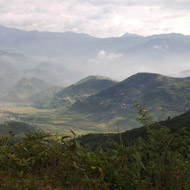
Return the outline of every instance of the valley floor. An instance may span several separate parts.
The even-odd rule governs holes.
[[[61,135],[70,134],[70,128],[78,134],[83,134],[97,132],[110,132],[107,130],[106,123],[96,122],[89,120],[89,115],[84,115],[73,112],[68,111],[66,108],[56,109],[39,109],[35,108],[28,104],[5,104],[1,103],[0,106],[0,121],[1,123],[7,120],[22,121],[28,123],[32,125],[36,125],[39,129],[41,129],[45,131],[49,131],[52,133],[58,133]],[[114,132],[114,129],[111,131]],[[116,133],[116,128],[115,131]]]

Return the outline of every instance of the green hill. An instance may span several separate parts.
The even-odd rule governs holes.
[[[24,78],[17,82],[17,83],[14,87],[3,99],[3,101],[10,102],[24,102],[28,101],[31,96],[44,90],[51,86],[42,80],[36,78],[26,79],[28,78]]]
[[[135,102],[139,102],[151,111],[157,120],[161,120],[165,119],[169,116],[173,116],[178,115],[187,111],[190,107],[190,78],[174,78],[152,73],[139,73],[132,76],[110,88],[101,92],[82,101],[78,101],[72,105],[71,110],[82,113],[92,113],[95,120],[112,122],[112,126],[119,125],[122,129],[131,128],[139,125],[135,120],[136,116],[137,117],[136,113]],[[120,118],[115,120],[114,118]]]
[[[139,138],[146,138],[146,131],[145,127],[141,127],[134,129],[123,132],[120,134],[117,133],[117,134],[112,133],[108,134],[90,134],[84,135],[80,137],[80,142],[81,142],[94,150],[99,147],[106,148],[110,147],[111,146],[110,142],[113,140],[118,143],[120,143],[120,139],[122,136],[123,141],[128,145],[134,144],[137,140]],[[179,116],[174,117],[174,118],[159,122],[162,125],[170,129],[172,133],[177,133],[183,128],[190,128],[190,111],[187,112]]]
[[[90,96],[100,92],[101,91],[109,88],[110,87],[114,86],[117,82],[114,81],[108,78],[101,76],[90,76],[83,79],[72,85],[65,88],[56,94],[55,95],[50,105],[52,106],[50,107],[56,107],[64,105],[70,105],[74,103],[78,100],[83,100]]]

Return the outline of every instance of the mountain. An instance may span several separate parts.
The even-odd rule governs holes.
[[[63,105],[70,105],[78,100],[83,100],[90,96],[115,85],[117,82],[105,77],[101,76],[89,76],[85,78],[72,85],[65,88],[56,94],[55,95],[51,103],[51,107],[55,107]]]
[[[94,150],[101,147],[104,148],[110,147],[111,145],[110,141],[111,142],[113,140],[118,143],[120,143],[121,136],[124,142],[129,145],[134,144],[137,140],[139,138],[146,138],[146,132],[145,127],[141,127],[139,128],[138,128],[130,130],[123,132],[120,134],[90,134],[84,135],[79,138],[80,142],[81,142],[89,147],[93,150]],[[171,130],[171,132],[176,132],[177,134],[179,130],[183,128],[190,128],[190,111],[176,117],[162,121],[159,123],[163,126],[165,126]]]
[[[115,83],[117,82],[111,79],[111,78],[99,75],[95,75],[93,76],[88,76],[80,80],[73,85],[77,85],[84,84],[87,82],[87,83],[91,81],[102,81],[100,82],[105,81],[110,81],[114,83]]]
[[[53,79],[54,85],[71,84],[74,82],[87,75],[94,75],[98,74],[116,78],[120,80],[135,73],[144,71],[149,72],[156,72],[166,74],[171,73],[171,66],[174,73],[176,73],[180,70],[185,70],[189,64],[190,52],[190,36],[175,33],[154,35],[145,37],[127,33],[120,37],[99,38],[91,36],[87,34],[70,32],[65,32],[61,33],[53,32],[25,31],[0,26],[0,49],[4,52],[21,54],[27,56],[32,57],[46,63],[51,63],[57,70],[44,70],[46,67],[44,63],[43,70],[37,67],[33,68],[26,68],[26,74],[30,75],[25,77],[34,77],[45,76],[41,79],[45,80],[49,78]],[[61,65],[63,73],[62,76],[59,71]]]
[[[121,36],[122,37],[142,37],[142,38],[144,37],[137,34],[126,33]]]
[[[190,52],[189,47],[190,49],[190,38],[189,36],[185,36],[181,34],[165,34],[160,35],[155,35],[147,37],[145,41],[141,43],[136,45],[131,48],[122,49],[120,52],[126,54],[133,54],[144,55],[153,56],[158,55],[158,56],[162,55],[163,56],[168,55],[172,55],[172,54],[176,56],[180,55],[189,54]]]
[[[13,42],[19,38],[21,38],[28,32],[14,28],[10,28],[3,26],[0,25],[0,37],[1,45],[4,46],[9,44]]]
[[[0,97],[4,96],[16,83],[17,82],[24,77],[24,75],[23,70],[28,69],[30,69],[38,65],[38,61],[31,57],[20,54],[13,53],[9,53],[4,51],[0,51]]]
[[[62,55],[66,56],[70,54],[81,52],[81,50],[85,50],[88,49],[88,44],[93,42],[96,38],[90,36],[86,34],[79,34],[72,32],[59,33],[53,32],[24,31],[15,29],[13,28],[9,28],[1,26],[0,29],[0,40],[1,40],[3,44],[0,48],[6,48],[6,50],[13,52],[22,52],[28,55],[37,56],[58,56]],[[83,46],[80,45],[83,44]]]
[[[169,116],[173,116],[186,111],[190,109],[190,78],[174,78],[152,73],[139,73],[132,76],[110,88],[101,92],[98,94],[91,96],[84,100],[77,102],[71,106],[71,110],[82,113],[89,113],[93,114],[95,119],[99,121],[104,121],[109,122],[110,120],[112,126],[121,125],[122,129],[131,128],[138,125],[135,121],[136,115],[135,101],[139,102],[151,111],[155,116],[157,120],[160,120],[166,118]]]
[[[80,78],[81,76],[77,71],[73,71],[72,69],[67,68],[62,64],[55,61],[47,60],[42,60],[38,58],[22,54],[6,52],[7,51],[1,51],[0,49],[0,97],[1,97],[11,89],[20,79],[25,78],[38,78],[44,80],[44,81],[53,85],[58,85],[62,86],[70,84],[74,82]]]
[[[17,82],[17,83],[14,87],[2,100],[8,102],[23,102],[28,101],[28,100],[31,96],[44,90],[51,86],[42,80],[36,78],[26,79],[28,78],[24,78]]]
[[[185,52],[189,53],[190,41],[190,37],[180,34],[175,33],[169,34],[164,34],[156,35],[145,37],[134,34],[127,33],[120,37],[100,38],[94,37],[87,34],[70,32],[57,33],[55,32],[24,31],[16,29],[9,28],[1,26],[0,29],[0,38],[2,42],[2,46],[0,48],[16,53],[23,53],[27,55],[33,56],[64,57],[69,57],[74,55],[80,57],[86,57],[95,56],[99,51],[104,50],[110,52],[119,52],[125,55],[132,55],[135,53],[140,55],[146,53],[144,52],[151,54],[156,52],[159,53],[161,52],[165,54],[167,53],[176,54],[177,52],[177,55]]]

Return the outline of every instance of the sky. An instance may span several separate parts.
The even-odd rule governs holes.
[[[146,36],[148,35],[164,33],[182,33],[188,35],[190,34],[190,0],[0,0],[0,25],[17,28],[25,30],[32,30],[45,31],[60,32],[71,31],[89,34],[93,36],[102,37],[120,36],[126,33],[133,33]]]

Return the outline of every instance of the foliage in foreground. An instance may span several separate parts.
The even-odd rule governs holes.
[[[11,146],[11,137],[5,136],[0,139],[0,189],[7,190],[49,190],[63,190],[143,190],[149,189],[156,190],[177,190],[181,189],[186,190],[190,189],[190,130],[187,128],[183,128],[177,133],[173,133],[167,128],[153,122],[145,109],[139,106],[139,112],[141,116],[140,122],[146,127],[147,139],[140,139],[136,145],[128,147],[124,145],[122,137],[119,144],[113,142],[114,148],[105,152],[100,149],[94,152],[86,150],[85,146],[79,143],[74,132],[72,132],[74,136],[74,142],[70,143],[65,140],[66,136],[61,138],[55,135],[47,134],[40,132],[32,134],[27,133],[23,141]]]

